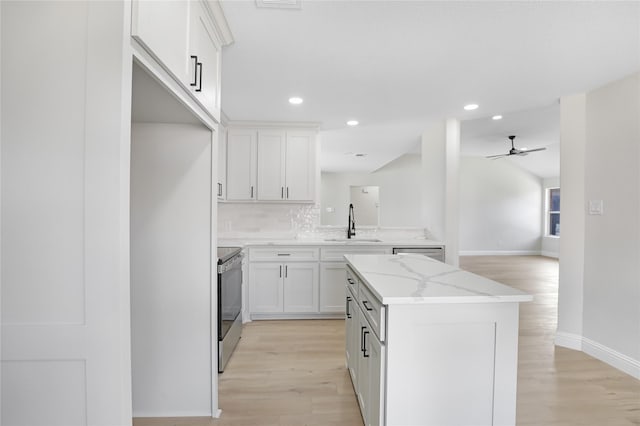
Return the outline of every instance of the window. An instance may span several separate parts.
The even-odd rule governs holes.
[[[560,237],[560,188],[547,188],[547,198],[546,202],[547,206],[547,214],[546,218],[547,224],[547,229],[546,236]]]

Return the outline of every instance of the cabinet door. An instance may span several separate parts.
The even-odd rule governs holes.
[[[258,136],[258,200],[282,200],[286,198],[285,189],[285,177],[284,173],[285,151],[285,133],[281,131],[259,131]]]
[[[185,1],[156,1],[134,0],[132,7],[132,36],[140,43],[180,82],[188,81],[188,59],[187,55],[189,38],[189,19],[191,2]]]
[[[318,312],[318,263],[288,263],[283,265],[285,269],[284,276],[284,312]]]
[[[281,263],[254,263],[250,265],[250,307],[251,313],[266,313],[283,312],[283,282],[284,268]]]
[[[345,313],[345,294],[346,272],[346,264],[342,262],[337,263],[322,263],[320,271],[320,312],[326,312]]]
[[[294,201],[313,201],[315,193],[315,135],[311,133],[307,133],[287,132],[286,141],[286,168],[285,173],[286,179],[285,198]]]
[[[225,128],[220,124],[219,129],[217,134],[218,150],[218,161],[217,184],[217,198],[220,200],[224,200],[226,196],[226,158],[227,132]]]
[[[257,131],[251,130],[229,129],[227,137],[227,200],[233,201],[254,200],[256,193],[256,177],[255,173],[256,167],[256,139]]]
[[[357,378],[359,350],[359,327],[360,327],[357,302],[355,297],[350,291],[346,290],[347,297],[345,297],[346,315],[345,323],[346,341],[345,345],[346,353],[346,359],[347,367],[349,371],[354,388],[357,389]]]
[[[377,426],[383,424],[384,414],[384,407],[385,403],[383,390],[385,385],[384,381],[385,355],[385,347],[372,333],[366,336],[365,346],[367,350],[368,358],[368,371],[369,383],[367,408],[368,410],[366,425]]]
[[[365,344],[367,340],[371,340],[371,331],[368,325],[367,321],[360,308],[358,308],[358,324],[359,326],[357,331],[358,335],[358,358],[357,381],[356,393],[365,425],[369,425],[369,400],[370,378],[370,370],[369,366],[370,360],[370,352],[365,352]]]
[[[215,117],[219,117],[220,101],[220,58],[221,48],[209,17],[201,3],[197,2],[191,2],[190,23],[189,53],[188,57],[189,75],[188,87],[205,109]]]

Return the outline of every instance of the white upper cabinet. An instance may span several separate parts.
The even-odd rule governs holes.
[[[190,78],[189,87],[198,100],[208,111],[215,112],[215,116],[219,116],[220,106],[220,77],[221,73],[220,64],[221,48],[212,23],[201,2],[192,2],[190,17],[189,62],[189,74]]]
[[[227,153],[226,196],[228,201],[244,201],[256,199],[256,172],[257,150],[257,131],[249,129],[228,129],[227,134]]]
[[[141,1],[133,1],[132,16],[132,36],[137,40],[179,81],[187,81],[189,76],[188,62],[186,56],[189,43],[190,6],[192,2],[184,1]]]
[[[220,96],[221,52],[222,46],[231,42],[231,36],[225,20],[216,18],[216,14],[222,15],[217,2],[161,0],[156,1],[134,0],[132,4],[132,36],[178,83],[196,102],[205,111],[217,120],[220,116]]]
[[[285,200],[285,131],[258,131],[258,167],[257,171],[258,175],[258,200]]]
[[[315,148],[315,133],[306,131],[259,130],[258,135],[258,168],[257,172],[258,178],[258,200],[265,201],[314,201],[314,186],[316,169]]]
[[[223,125],[219,125],[217,136],[218,150],[218,155],[217,182],[217,198],[220,200],[224,200],[226,197],[226,190],[227,192],[226,183],[226,150],[227,142],[226,144],[227,133],[226,129]]]
[[[287,132],[286,139],[286,157],[285,178],[286,182],[285,195],[286,199],[292,201],[313,201],[314,197],[315,175],[315,134],[307,132]]]

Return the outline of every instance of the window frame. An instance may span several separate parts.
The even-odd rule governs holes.
[[[550,238],[560,238],[560,233],[557,235],[552,234],[550,228],[552,215],[557,215],[559,219],[558,223],[560,224],[561,206],[559,210],[551,210],[551,195],[553,190],[558,190],[560,193],[560,187],[558,186],[551,187],[545,188],[545,229],[544,236]]]

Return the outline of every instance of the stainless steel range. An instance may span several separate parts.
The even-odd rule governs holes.
[[[242,260],[243,256],[239,247],[218,247],[217,251],[218,259],[218,340],[219,347],[218,354],[218,372],[223,372],[226,365],[241,336],[242,325],[241,310],[242,286]]]

